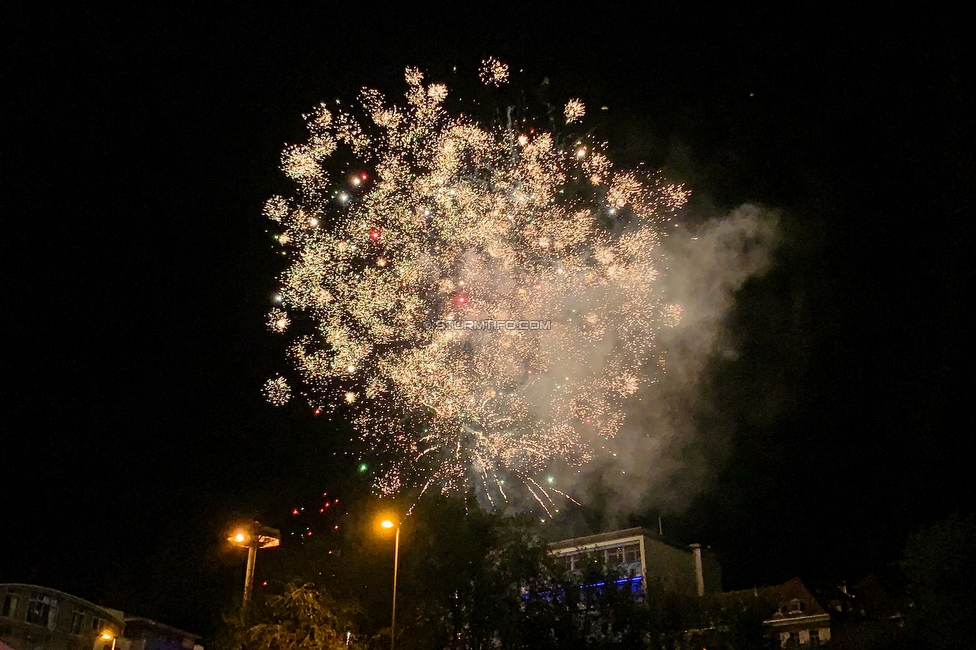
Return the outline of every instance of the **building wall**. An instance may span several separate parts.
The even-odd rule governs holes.
[[[698,589],[695,556],[691,548],[678,547],[667,543],[655,534],[643,529],[636,528],[558,542],[550,546],[554,554],[566,558],[574,570],[585,558],[594,558],[611,566],[619,566],[625,575],[642,575],[647,586],[659,585],[667,592],[694,596],[698,594]],[[715,555],[706,549],[702,549],[702,564],[705,593],[721,593],[721,572]],[[639,547],[639,554],[633,551]]]
[[[50,588],[21,584],[0,584],[0,640],[15,650],[111,650],[112,640],[104,641],[100,637],[103,630],[109,629],[116,638],[122,631],[124,624],[107,610],[82,599]]]
[[[199,637],[188,632],[146,618],[136,617],[126,617],[125,622],[125,638],[119,640],[120,644],[115,650],[204,650],[198,643]]]
[[[659,582],[663,589],[668,592],[689,595],[697,595],[696,571],[693,553],[672,546],[653,538],[645,537],[645,578],[649,585],[655,581]]]
[[[702,549],[702,555],[705,590],[706,594],[722,593],[722,585],[721,568],[716,555],[708,549]]]

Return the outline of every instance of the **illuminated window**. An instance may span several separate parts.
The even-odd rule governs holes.
[[[53,630],[56,617],[57,609],[57,601],[49,596],[37,595],[32,595],[29,601],[26,618],[27,622],[32,624],[41,625]]]

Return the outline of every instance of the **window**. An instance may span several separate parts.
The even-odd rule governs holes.
[[[605,560],[608,565],[617,565],[623,563],[623,559],[624,555],[622,547],[607,549]]]
[[[815,628],[809,631],[810,640],[813,645],[819,645],[820,642],[819,629]]]
[[[82,610],[77,610],[77,609],[73,611],[70,633],[77,635],[81,634],[83,625],[84,613]]]
[[[640,544],[632,544],[624,547],[625,562],[630,563],[636,562],[640,561]]]
[[[799,613],[803,611],[803,603],[798,599],[793,599],[789,604],[788,613]]]
[[[91,625],[91,629],[94,631],[100,632],[104,629],[105,625],[105,619],[96,617],[93,617]]]
[[[38,625],[44,626],[50,629],[54,629],[57,610],[57,601],[50,597],[36,594],[31,596],[28,606],[26,618],[27,622]]]
[[[13,618],[16,614],[18,600],[16,595],[9,594],[4,597],[2,609],[2,616]]]

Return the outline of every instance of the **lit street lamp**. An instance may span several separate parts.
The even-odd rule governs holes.
[[[109,628],[105,628],[100,635],[100,640],[107,641],[111,640],[112,644],[111,646],[111,650],[115,650],[116,644],[116,636],[113,631]]]
[[[251,598],[256,560],[256,553],[258,549],[278,547],[280,543],[280,532],[276,529],[265,526],[256,521],[252,521],[237,528],[227,540],[234,544],[248,549],[248,555],[245,579],[244,603],[248,602]]]
[[[390,518],[384,518],[380,523],[381,528],[389,530],[395,528],[395,543],[394,562],[393,585],[392,611],[391,622],[391,650],[394,650],[395,640],[395,626],[396,604],[397,584],[398,562],[400,531],[400,527],[399,523]]]

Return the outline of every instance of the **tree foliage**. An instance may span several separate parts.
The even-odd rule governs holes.
[[[352,618],[350,609],[339,605],[328,593],[317,589],[311,584],[288,584],[282,592],[268,596],[261,601],[248,604],[239,615],[227,617],[224,636],[218,644],[220,650],[337,650],[349,648],[346,641],[351,641]]]

